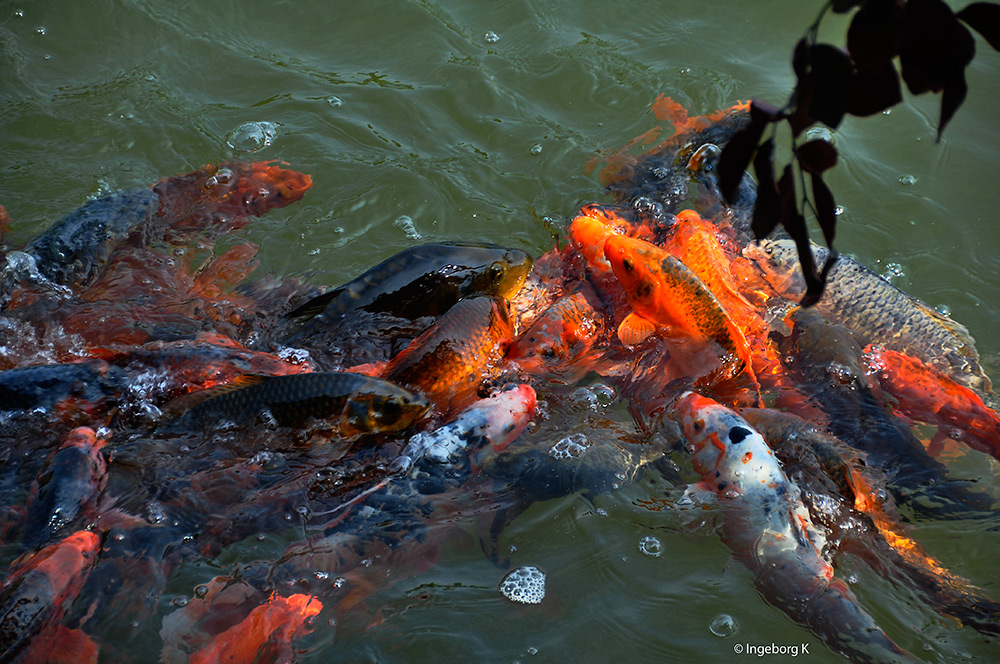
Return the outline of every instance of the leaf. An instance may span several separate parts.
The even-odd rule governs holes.
[[[810,50],[810,63],[812,83],[812,92],[808,112],[810,116],[832,128],[837,127],[846,111],[849,87],[853,69],[850,59],[846,52],[829,44],[814,44]]]
[[[945,86],[946,81],[969,63],[974,55],[974,43],[967,29],[961,25],[952,10],[941,0],[909,0],[904,9],[900,50],[900,60],[903,79],[912,94],[921,94],[928,91],[941,91]]]
[[[826,244],[832,249],[835,235],[836,221],[836,210],[834,198],[832,193],[823,181],[820,174],[814,173],[811,177],[814,204],[816,209],[817,219],[823,233]]]
[[[862,3],[865,0],[832,0],[832,8],[835,13],[845,13],[854,7]]]
[[[957,17],[974,29],[996,50],[1000,52],[1000,5],[984,2],[975,2],[965,7],[957,13]]]
[[[868,0],[855,15],[851,21],[847,34],[847,48],[853,61],[859,67],[877,64],[893,59],[899,52],[899,44],[902,15],[901,7],[896,0]]]
[[[856,116],[868,116],[882,111],[900,102],[902,98],[898,74],[892,61],[885,61],[860,68],[852,75],[848,99],[847,112]]]
[[[828,254],[826,261],[821,271],[815,281],[811,285],[807,278],[807,291],[800,302],[800,306],[807,308],[816,304],[820,299],[825,289],[828,279],[829,273],[839,259],[839,254],[832,250]]]
[[[837,160],[837,149],[826,140],[816,139],[799,146],[795,151],[800,165],[804,171],[815,174],[819,174],[834,166]]]
[[[963,68],[959,70],[946,80],[942,95],[941,106],[941,112],[936,140],[940,141],[940,139],[945,127],[966,98],[967,88]]]
[[[720,154],[717,166],[719,191],[727,203],[732,203],[743,176],[766,126],[777,116],[777,110],[765,103],[753,101],[750,106],[750,123],[731,137]]]
[[[780,222],[787,232],[789,225],[793,223],[793,218],[798,212],[796,204],[795,190],[791,164],[789,164],[784,167],[782,175],[777,184],[777,190],[780,198],[781,206]]]
[[[774,178],[773,165],[773,156],[774,144],[773,139],[767,139],[758,149],[753,163],[758,185],[757,190],[757,199],[754,206],[751,228],[756,239],[762,239],[770,234],[779,223],[781,212],[781,200],[779,196]]]

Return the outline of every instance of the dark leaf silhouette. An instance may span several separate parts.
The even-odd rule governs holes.
[[[947,80],[952,77],[971,60],[974,54],[974,43],[967,29],[961,25],[953,12],[942,0],[909,0],[904,9],[900,50],[900,61],[903,79],[911,93],[916,95],[929,91],[939,92],[944,88]]]
[[[719,190],[726,201],[730,203],[734,200],[735,193],[755,151],[765,128],[776,116],[777,110],[768,104],[752,101],[750,107],[750,123],[732,136],[720,154],[717,169]]]
[[[769,139],[760,145],[754,158],[754,170],[757,180],[757,198],[754,208],[751,228],[756,238],[761,239],[770,234],[777,225],[780,217],[782,204],[778,192],[774,177],[773,164],[773,154],[774,146],[773,139]]]
[[[890,60],[899,53],[900,31],[902,23],[902,10],[896,0],[868,0],[855,15],[851,21],[847,34],[847,48],[854,63],[860,68],[871,65],[878,65]]]
[[[995,50],[1000,51],[1000,5],[984,2],[975,2],[965,7],[957,13],[957,17],[981,34]]]
[[[808,113],[812,117],[832,128],[837,128],[846,110],[848,98],[845,92],[848,88],[853,70],[849,56],[842,50],[827,44],[815,44],[810,49],[810,64],[812,87]]]
[[[832,8],[835,13],[845,13],[863,2],[865,0],[832,0]]]
[[[800,165],[803,170],[810,173],[819,174],[834,166],[837,160],[837,152],[835,147],[825,140],[817,139],[808,142],[797,148],[796,153]]]
[[[780,198],[781,210],[779,219],[782,226],[787,231],[794,237],[794,232],[787,229],[795,225],[794,217],[799,214],[797,209],[796,202],[794,182],[792,172],[792,166],[789,164],[784,167],[782,174],[777,184],[777,190]],[[795,230],[803,234],[807,233],[803,220],[801,230]]]
[[[847,113],[857,116],[867,116],[883,111],[901,101],[902,97],[898,74],[891,60],[859,68],[852,77],[848,95]]]
[[[941,104],[941,114],[938,126],[937,140],[940,140],[942,134],[945,127],[966,98],[967,90],[967,86],[964,74],[964,69],[960,69],[951,77],[946,82],[943,90]]]
[[[830,270],[833,268],[839,257],[839,254],[831,249],[828,255],[825,263],[819,275],[811,283],[809,277],[806,277],[807,289],[806,293],[800,302],[800,306],[805,307],[809,307],[815,305],[821,297],[825,288]]]
[[[824,235],[824,239],[828,247],[832,248],[835,235],[836,218],[835,203],[832,193],[823,181],[820,173],[813,173],[811,178],[813,197],[818,222]]]

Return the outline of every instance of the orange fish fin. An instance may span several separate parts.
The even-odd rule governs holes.
[[[650,336],[656,331],[656,327],[653,322],[633,312],[627,315],[620,323],[617,332],[618,337],[622,343],[628,346],[633,346],[640,343]]]

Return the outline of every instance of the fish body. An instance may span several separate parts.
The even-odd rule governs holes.
[[[531,258],[524,251],[485,244],[438,243],[421,245],[404,250],[370,269],[345,285],[313,298],[286,315],[285,343],[295,343],[326,327],[336,325],[353,311],[357,310],[409,319],[425,316],[441,316],[462,298],[478,294],[490,295],[508,299],[521,287],[531,267]]]
[[[613,234],[606,239],[605,255],[622,285],[635,315],[625,320],[619,330],[619,337],[627,334],[623,341],[632,338],[629,328],[650,332],[655,329],[671,328],[686,336],[712,341],[737,361],[737,366],[734,375],[745,369],[752,373],[748,344],[743,334],[728,315],[715,295],[695,273],[667,251],[641,240]]]
[[[494,376],[499,372],[514,331],[512,318],[506,300],[499,297],[471,297],[458,302],[390,361],[381,374],[383,378],[418,391],[427,396],[441,411],[459,408],[468,402],[484,379]]]
[[[888,349],[908,354],[933,366],[963,385],[985,395],[992,392],[991,383],[979,364],[979,356],[969,331],[961,324],[939,313],[920,300],[909,295],[860,263],[842,255],[828,273],[824,294],[814,307],[826,317],[855,331],[865,344],[877,343]],[[784,299],[797,300],[805,293],[805,282],[798,264],[797,250],[793,241],[784,239],[764,240],[760,245],[748,245],[744,251],[746,256],[755,261],[774,290]],[[828,255],[828,249],[813,244],[813,253],[818,265],[824,264]]]
[[[127,376],[122,370],[99,359],[74,363],[42,365],[11,369],[0,373],[0,412],[30,411],[37,409],[68,411],[79,409],[91,410],[97,407],[110,405],[127,385]]]
[[[404,429],[416,421],[428,410],[429,404],[425,398],[385,380],[346,372],[319,372],[268,377],[252,377],[183,397],[172,403],[171,411],[182,410],[182,414],[169,423],[173,426],[196,424],[205,426],[222,419],[244,424],[266,411],[279,426],[300,426],[310,418],[332,420],[342,436],[348,436]]]
[[[893,497],[882,489],[883,481],[874,473],[878,471],[853,449],[794,414],[767,409],[746,409],[741,413],[768,441],[789,477],[797,476],[810,507],[809,511],[814,520],[839,531],[840,549],[852,552],[864,559],[881,574],[901,581],[923,592],[937,610],[953,616],[983,633],[996,635],[1000,629],[1000,605],[969,581],[948,569],[910,536],[897,511]],[[835,504],[844,504],[847,513],[836,513]]]
[[[294,594],[287,597],[278,596],[275,591],[265,603],[254,608],[244,620],[220,633],[208,644],[191,655],[190,664],[253,664],[260,661],[276,661],[280,656],[292,656],[292,641],[311,632],[308,626],[313,618],[324,608],[319,599],[308,594]]]
[[[75,291],[81,290],[95,278],[107,262],[114,249],[132,233],[153,218],[159,208],[159,196],[148,188],[115,193],[89,201],[51,226],[27,245],[24,251],[34,257],[41,274],[53,282],[69,287]]]
[[[865,350],[879,376],[879,384],[897,400],[895,408],[910,418],[939,426],[939,437],[955,437],[975,449],[1000,459],[1000,417],[994,409],[990,408],[976,392],[960,384],[931,366],[903,353],[869,345]]]
[[[10,662],[44,629],[54,625],[60,620],[68,605],[78,594],[96,560],[101,540],[94,532],[82,530],[50,545],[17,562],[0,587],[0,662]]]
[[[536,319],[528,329],[523,332],[509,350],[508,359],[522,371],[541,376],[556,376],[568,383],[574,382],[593,369],[602,354],[598,346],[605,336],[607,327],[601,303],[592,286],[582,281],[575,289],[558,300]]]
[[[813,526],[797,485],[787,479],[778,461],[762,435],[737,413],[708,398],[688,391],[676,402],[675,413],[691,452],[695,470],[702,476],[701,489],[715,494],[722,502],[724,510],[724,539],[737,556],[755,574],[755,584],[766,600],[821,637],[835,651],[855,662],[917,661],[894,643],[859,604],[846,583],[835,577],[833,569],[821,554],[825,542],[822,534]]]
[[[954,510],[987,509],[992,501],[947,477],[946,468],[928,455],[922,444],[916,439],[907,423],[893,414],[884,404],[884,397],[872,390],[868,380],[868,363],[853,331],[826,319],[814,308],[797,309],[786,319],[791,325],[791,335],[782,345],[782,355],[790,360],[788,370],[797,387],[826,414],[829,432],[845,443],[867,454],[870,464],[886,469],[890,488],[900,499],[921,510]],[[928,504],[923,498],[940,504]]]
[[[210,228],[218,232],[243,226],[247,218],[259,216],[272,209],[284,207],[301,199],[312,184],[311,176],[289,169],[283,168],[276,162],[248,162],[233,161],[215,165],[208,165],[187,174],[163,178],[152,186],[160,202],[157,212],[158,224],[175,242],[193,232]]]
[[[51,457],[34,483],[26,508],[23,548],[32,551],[49,543],[55,538],[85,510],[96,502],[107,481],[107,464],[101,451],[107,442],[88,427],[79,427],[71,432],[65,442]]]
[[[535,390],[526,384],[510,384],[494,395],[478,400],[458,414],[453,420],[433,431],[418,433],[411,437],[402,454],[415,463],[424,458],[436,463],[454,462],[460,454],[483,449],[502,451],[523,432],[531,418],[537,404]]]

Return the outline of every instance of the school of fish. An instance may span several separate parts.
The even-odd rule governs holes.
[[[713,171],[722,145],[749,120],[746,104],[696,118],[664,96],[653,107],[675,132],[637,157],[621,151],[600,174],[611,202],[587,204],[568,216],[560,245],[534,259],[524,249],[486,243],[440,242],[409,247],[345,284],[316,288],[296,275],[250,279],[257,247],[243,239],[216,253],[218,240],[273,209],[296,203],[314,186],[311,177],[274,162],[218,164],[89,201],[19,249],[6,250],[0,268],[0,641],[0,663],[135,661],[128,640],[138,631],[158,635],[161,662],[284,662],[323,645],[317,625],[351,618],[365,630],[381,620],[365,600],[383,585],[430,569],[450,529],[473,523],[487,555],[502,566],[496,542],[505,526],[534,501],[580,492],[591,497],[657,472],[677,491],[668,507],[715,514],[723,542],[750,572],[759,596],[853,662],[919,662],[855,595],[837,565],[842,552],[857,555],[882,575],[911,589],[937,611],[987,639],[1000,640],[1000,602],[928,553],[908,532],[902,513],[944,518],[994,514],[992,494],[951,476],[942,455],[955,448],[1000,459],[998,403],[968,330],[849,258],[841,256],[817,307],[797,307],[804,288],[793,243],[779,234],[757,243],[749,232],[754,182],[745,176],[734,205],[723,205]],[[551,412],[579,391],[626,405],[631,427],[589,413],[579,433],[552,443],[527,436],[543,401]],[[217,572],[181,604],[165,598],[172,575],[209,563]],[[252,539],[282,541],[283,551],[228,563]]]

